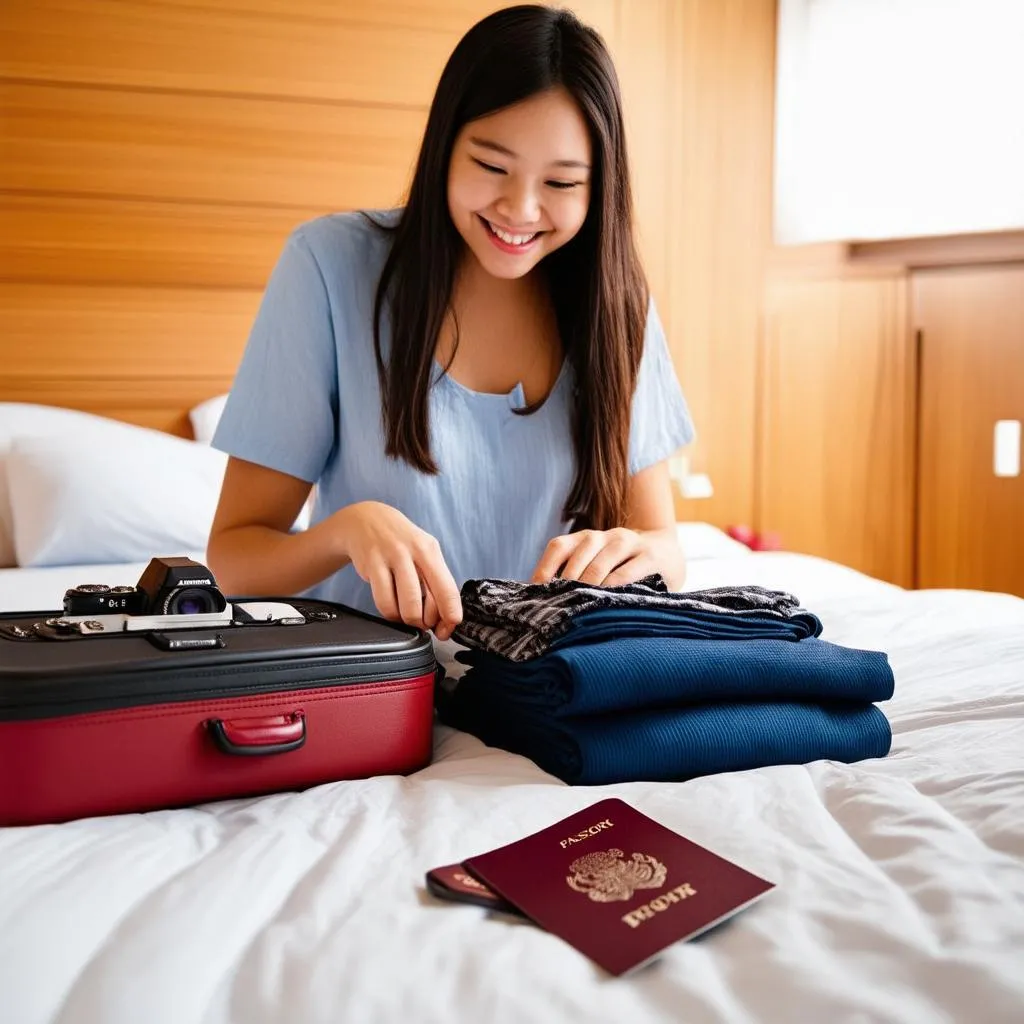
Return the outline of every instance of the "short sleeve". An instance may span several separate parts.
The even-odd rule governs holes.
[[[643,348],[633,400],[629,452],[629,471],[634,474],[665,459],[695,438],[695,432],[688,406],[681,389],[670,357],[664,332],[653,299],[649,303]]]
[[[231,455],[314,483],[320,478],[337,438],[337,355],[329,300],[321,270],[307,242],[296,232],[289,239],[269,279],[253,328],[211,445]]]

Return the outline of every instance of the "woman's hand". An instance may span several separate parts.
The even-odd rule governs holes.
[[[413,523],[394,507],[378,502],[368,501],[346,506],[333,514],[344,556],[351,561],[358,575],[370,584],[374,601],[381,616],[392,621],[401,621],[418,628],[432,630],[439,640],[446,640],[462,619],[460,592],[444,560],[438,541]]]
[[[550,541],[534,572],[531,583],[547,583],[556,576],[596,586],[613,587],[634,582],[653,573],[661,573],[670,591],[679,588],[685,580],[685,558],[674,526],[666,529],[642,531],[619,528],[603,531],[586,530],[557,537]]]

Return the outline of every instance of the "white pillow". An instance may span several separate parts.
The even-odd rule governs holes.
[[[677,534],[679,541],[688,560],[697,560],[743,556],[748,556],[752,553],[750,548],[731,537],[718,527],[708,523],[687,521],[677,523]]]
[[[189,413],[189,417],[195,440],[200,443],[207,445],[211,443],[228,397],[227,393],[209,399],[192,408]]]
[[[15,552],[19,566],[36,566],[148,561],[152,557],[205,549],[218,500],[227,457],[215,449],[146,428],[108,421],[103,430],[14,439],[7,456],[7,476]]]
[[[0,403],[0,568],[16,565],[14,547],[12,514],[8,493],[6,461],[11,444],[18,438],[63,435],[87,436],[108,430],[115,422],[103,417],[70,409],[26,403]]]

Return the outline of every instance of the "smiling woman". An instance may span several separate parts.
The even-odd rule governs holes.
[[[442,327],[437,345],[439,359],[451,375],[470,388],[486,392],[506,392],[520,382],[531,409],[546,397],[557,379],[564,356],[551,298],[529,275],[544,258],[579,234],[589,209],[591,144],[587,124],[568,90],[559,85],[465,125],[455,140],[447,178],[448,211],[455,227],[474,259],[463,260],[455,277],[453,312]],[[473,305],[479,310],[479,329],[469,330],[467,322]]]
[[[448,176],[448,204],[454,225],[483,268],[497,278],[520,276],[530,270],[544,257],[573,238],[584,224],[589,204],[590,141],[587,124],[568,90],[558,86],[463,127],[456,140]],[[513,263],[495,256],[494,249],[506,255],[530,257]],[[557,157],[558,151],[574,155],[570,157]]]
[[[610,587],[659,571],[675,586],[684,576],[665,459],[694,435],[634,244],[629,174],[618,80],[603,40],[568,11],[527,4],[496,12],[470,29],[452,53],[438,83],[405,208],[320,218],[294,232],[272,276],[214,442],[231,456],[208,550],[209,563],[227,590],[253,594],[304,590],[435,631],[444,640],[461,619],[460,586],[471,577],[548,580],[556,574]],[[300,535],[287,532],[313,483],[317,484],[313,526]]]

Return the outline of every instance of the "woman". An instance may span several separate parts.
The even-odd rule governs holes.
[[[461,620],[460,585],[468,578],[551,580],[555,575],[610,587],[659,571],[672,588],[685,576],[665,459],[694,435],[634,246],[623,122],[616,75],[601,38],[566,11],[522,5],[491,14],[466,33],[451,56],[437,86],[407,203],[400,211],[325,216],[295,230],[273,272],[213,444],[230,455],[207,557],[222,587],[230,593],[311,593],[430,630],[443,641]],[[313,525],[304,532],[289,531],[315,483]]]

